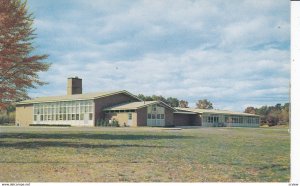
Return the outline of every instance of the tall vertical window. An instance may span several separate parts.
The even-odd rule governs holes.
[[[44,103],[33,104],[34,116],[34,120],[36,121],[40,120],[43,121],[64,120],[62,121],[69,120],[84,120],[84,114],[88,114],[90,120],[92,120],[93,112],[93,101],[91,100],[86,100],[82,101],[64,101],[62,102]]]

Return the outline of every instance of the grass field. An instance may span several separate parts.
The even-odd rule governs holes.
[[[21,182],[112,182],[245,182],[289,182],[290,174],[290,136],[286,128],[203,128],[178,130],[154,128],[46,128],[31,127],[27,128],[17,127],[0,127],[0,163],[1,169],[0,182],[10,182],[14,181]]]

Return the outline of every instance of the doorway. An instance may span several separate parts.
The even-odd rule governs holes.
[[[128,120],[127,125],[130,126],[132,125],[132,113],[128,113]]]

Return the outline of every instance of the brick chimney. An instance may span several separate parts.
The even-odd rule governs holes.
[[[67,83],[67,95],[82,94],[82,79],[81,79],[76,76],[77,77],[72,77],[68,78]]]

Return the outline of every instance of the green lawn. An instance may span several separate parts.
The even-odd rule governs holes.
[[[13,181],[24,182],[132,182],[289,182],[290,174],[290,136],[287,129],[277,128],[204,128],[176,130],[165,130],[160,128],[68,128],[30,127],[26,128],[18,127],[0,127],[0,163],[1,169],[0,182],[9,182]]]

